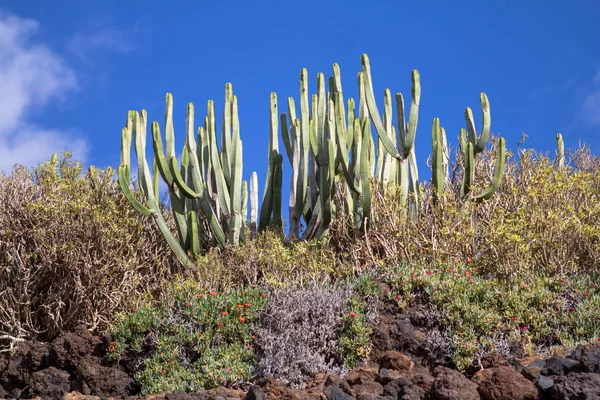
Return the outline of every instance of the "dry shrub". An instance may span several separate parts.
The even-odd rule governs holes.
[[[62,331],[72,330],[77,325],[84,324],[91,330],[103,331],[107,328],[115,312],[132,307],[138,294],[150,290],[158,296],[164,283],[170,280],[174,263],[170,250],[150,218],[144,218],[133,209],[120,190],[110,169],[106,171],[94,170],[81,176],[82,166],[70,160],[71,154],[67,152],[60,160],[57,174],[47,162],[32,172],[21,166],[16,166],[11,176],[0,174],[0,334],[29,339],[51,340]]]
[[[345,372],[339,350],[339,338],[345,323],[341,316],[347,311],[351,288],[343,285],[334,285],[328,288],[320,284],[312,284],[306,287],[294,287],[272,290],[266,308],[262,311],[260,327],[255,331],[259,362],[254,370],[259,379],[271,376],[295,387],[303,387],[307,377],[312,376],[318,372],[337,373]]]
[[[337,254],[345,254],[344,260],[358,266],[373,264],[400,264],[424,259],[433,262],[474,260],[484,273],[496,273],[504,277],[531,272],[549,274],[591,271],[596,268],[600,253],[600,212],[599,191],[600,187],[599,160],[585,147],[581,147],[575,152],[567,155],[568,164],[563,170],[546,155],[530,150],[518,150],[518,161],[508,150],[505,175],[499,193],[481,204],[471,201],[463,201],[460,197],[462,178],[462,159],[457,156],[457,162],[451,166],[450,182],[446,184],[443,198],[436,206],[432,201],[432,187],[429,183],[421,185],[421,216],[416,220],[405,217],[406,212],[399,204],[399,187],[390,187],[383,191],[374,184],[372,199],[372,219],[369,232],[359,236],[358,240],[349,240],[347,225],[336,220],[331,231]],[[493,137],[493,145],[477,157],[475,184],[472,193],[479,193],[489,183],[494,172],[497,140]]]
[[[303,284],[309,282],[327,282],[347,276],[353,272],[336,262],[336,253],[323,244],[302,241],[286,242],[276,233],[267,231],[258,235],[256,239],[248,241],[245,245],[237,246],[229,246],[223,249],[213,249],[200,257],[197,262],[198,270],[194,272],[194,278],[208,289],[222,290],[231,286],[262,283],[272,286],[285,286],[295,284]]]

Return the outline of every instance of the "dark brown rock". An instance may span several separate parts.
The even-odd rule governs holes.
[[[567,375],[554,378],[554,385],[548,390],[554,400],[600,400],[600,374],[590,373],[571,373]]]
[[[352,370],[347,374],[345,378],[348,383],[352,386],[362,384],[364,384],[375,381],[379,371],[379,365],[375,363],[368,363],[368,364],[357,367]]]
[[[459,372],[448,368],[439,366],[434,369],[433,374],[435,378],[433,385],[433,393],[436,400],[479,400],[480,396],[477,390],[477,385]]]
[[[368,382],[364,384],[356,385],[352,387],[356,394],[356,395],[363,394],[368,394],[380,396],[383,395],[383,386],[379,383],[372,381],[373,382]]]
[[[410,356],[400,352],[394,350],[390,350],[385,352],[381,358],[380,363],[381,367],[390,370],[394,370],[400,373],[410,376],[414,370],[415,364]]]
[[[32,398],[37,397],[53,399],[56,398],[61,398],[70,391],[70,384],[69,379],[70,375],[67,371],[60,370],[54,367],[50,367],[46,369],[32,373],[27,389],[24,390],[23,396],[26,398]]]
[[[530,381],[510,367],[505,366],[501,366],[496,368],[492,368],[492,373],[490,377],[482,381],[479,387],[479,392],[484,400],[537,400],[539,397],[538,388]]]
[[[97,357],[89,356],[85,356],[79,364],[76,371],[78,378],[90,388],[90,394],[102,397],[123,397],[139,393],[140,389],[134,382],[132,378],[124,372],[120,370],[100,365],[100,361]]]

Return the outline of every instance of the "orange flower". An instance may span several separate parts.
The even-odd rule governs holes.
[[[225,315],[224,316],[228,314],[228,312],[227,311],[223,311],[222,310],[221,315]]]
[[[211,293],[210,291],[210,296],[214,296],[213,297],[217,295],[218,293],[216,291],[212,291]]]
[[[171,361],[170,364],[173,365],[175,364],[175,361]]]
[[[218,327],[222,327],[223,325],[223,323],[222,322],[218,322],[217,325]]]
[[[250,307],[253,305],[250,303],[245,303],[245,305],[244,303],[245,307]]]
[[[201,294],[201,293],[196,296],[199,298],[203,298],[204,296],[204,294]]]
[[[251,288],[254,289],[256,288],[256,285],[251,285]]]
[[[247,319],[242,316],[241,316],[238,318],[241,323],[242,321],[242,323],[246,321],[246,320]]]
[[[242,304],[237,304],[237,308],[242,308],[245,306]]]
[[[116,350],[112,347],[110,347],[108,351],[111,353],[112,353]]]
[[[132,312],[136,313],[138,310],[137,308],[133,308]]]

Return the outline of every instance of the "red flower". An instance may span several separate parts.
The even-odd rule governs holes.
[[[159,372],[162,374],[165,374],[166,372],[167,371],[163,369]]]
[[[401,299],[401,296],[398,295],[398,297],[397,295],[395,299],[398,301],[402,300]]]
[[[427,271],[426,273],[427,275],[431,275],[434,273],[431,271]]]
[[[587,292],[583,292],[583,296],[588,296],[589,293]]]
[[[187,307],[191,307],[191,304],[190,303],[186,303],[185,306]]]
[[[510,318],[512,321],[516,321],[518,319],[516,317],[512,317]]]
[[[111,341],[110,343],[109,341],[109,345],[113,346],[114,345],[117,343],[115,341]]]
[[[352,317],[356,317],[356,313],[352,312],[351,311],[349,315]]]
[[[217,325],[218,327],[222,327],[223,325],[223,323],[222,322],[218,322]]]
[[[467,257],[466,260],[467,263],[471,263],[473,260],[469,257]]]
[[[112,353],[116,350],[112,347],[110,347],[108,351],[111,353]]]

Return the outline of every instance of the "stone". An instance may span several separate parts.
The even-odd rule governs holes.
[[[433,373],[435,380],[433,383],[433,393],[436,400],[480,400],[480,396],[477,390],[477,384],[471,381],[458,371],[447,368],[445,367],[439,366],[434,369]]]
[[[368,383],[353,386],[352,389],[355,391],[356,395],[363,394],[370,394],[379,396],[382,395],[384,390],[382,385],[380,383],[371,381],[373,382],[366,382]]]
[[[490,377],[482,381],[479,387],[479,392],[482,398],[486,400],[537,400],[539,397],[537,386],[509,366],[501,366],[491,369],[492,373]]]
[[[554,384],[549,391],[551,398],[555,400],[571,400],[575,399],[590,400],[600,400],[600,374],[590,373],[571,373],[567,375],[554,378]]]
[[[385,385],[383,393],[384,395],[393,396],[398,396],[398,394],[401,390],[404,387],[412,385],[413,382],[410,379],[406,378],[399,378],[392,381]]]
[[[582,348],[580,362],[582,366],[584,372],[589,372],[600,373],[600,345],[588,345]]]
[[[545,376],[540,376],[537,380],[537,384],[539,388],[543,391],[548,391],[554,385],[554,381],[552,378]]]
[[[352,396],[345,392],[339,387],[334,385],[330,386],[329,386],[324,390],[327,400],[353,400],[355,396]]]
[[[34,372],[31,375],[28,387],[24,390],[22,396],[26,398],[42,397],[43,398],[61,398],[70,391],[70,384],[69,379],[70,375],[67,371],[60,370],[54,367],[50,367],[43,370]]]
[[[553,375],[563,375],[567,374],[571,372],[583,372],[579,361],[559,356],[554,356],[545,361],[545,365],[541,372],[544,376]]]
[[[378,375],[379,365],[375,363],[370,363],[363,366],[356,367],[347,374],[345,378],[348,383],[352,386],[361,384],[365,384],[369,382],[373,382]]]
[[[245,400],[266,400],[266,395],[263,390],[259,387],[255,385],[252,385],[249,389],[245,397]]]
[[[380,366],[389,370],[393,370],[403,374],[411,375],[414,370],[415,364],[410,356],[395,350],[390,350],[385,352],[381,358],[380,362]]]

